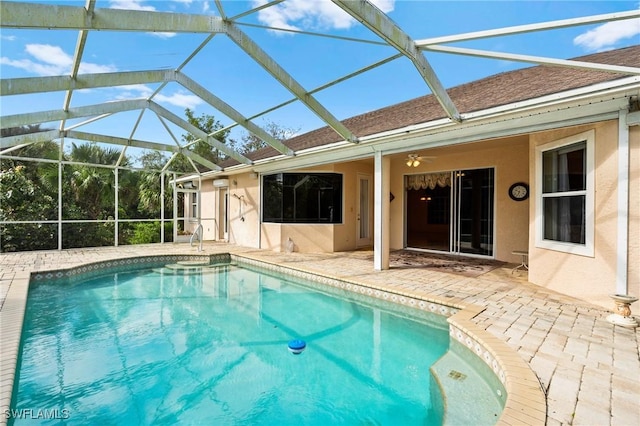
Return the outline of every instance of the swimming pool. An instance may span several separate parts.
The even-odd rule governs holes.
[[[25,322],[21,363],[12,408],[49,410],[72,423],[101,423],[156,424],[165,423],[332,424],[441,424],[443,407],[428,368],[447,351],[450,336],[445,316],[407,308],[336,289],[320,291],[310,283],[295,284],[289,278],[230,265],[208,268],[147,268],[64,283],[44,281],[31,285]],[[293,338],[306,340],[307,349],[299,356],[288,353],[287,344]]]

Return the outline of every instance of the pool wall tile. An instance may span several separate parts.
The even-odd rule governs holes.
[[[274,273],[285,274],[311,282],[346,290],[354,294],[358,294],[383,300],[392,302],[398,305],[433,313],[445,317],[449,317],[459,312],[458,308],[442,304],[435,302],[385,290],[347,280],[334,278],[321,275],[315,272],[309,272],[253,259],[243,256],[233,255],[232,258],[240,264],[273,272]]]
[[[209,264],[226,263],[230,262],[231,256],[227,253],[222,254],[202,255],[178,255],[148,256],[122,259],[103,261],[72,268],[42,272],[35,272],[31,274],[32,281],[36,283],[47,281],[49,283],[54,283],[57,281],[68,281],[75,282],[96,277],[103,274],[155,267],[163,266],[167,264],[183,261],[197,261],[208,262]]]

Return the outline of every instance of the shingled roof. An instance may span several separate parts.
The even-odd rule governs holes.
[[[523,101],[627,77],[626,75],[588,70],[541,65],[502,73],[451,88],[446,91],[462,114]],[[445,118],[446,114],[433,95],[426,95],[377,110],[369,112],[343,120],[344,125],[356,135],[360,137]],[[640,45],[574,58],[579,61],[625,66],[640,67]],[[323,127],[292,138],[283,143],[295,151],[321,146],[341,141],[341,137],[328,127]],[[280,155],[275,149],[268,147],[246,155],[253,161]],[[227,161],[226,167],[237,163],[233,161]]]

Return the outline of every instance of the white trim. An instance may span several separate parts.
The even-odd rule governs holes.
[[[373,176],[369,173],[356,172],[356,196],[357,204],[356,211],[358,217],[356,220],[356,248],[367,246],[371,246],[373,239],[372,237],[373,233],[373,209],[371,208],[373,204],[372,197],[373,199]],[[361,209],[361,196],[363,191],[361,186],[362,180],[366,180],[368,182],[367,195],[366,217],[367,229],[366,231],[367,235],[364,239],[361,234],[361,224],[363,219],[363,215]]]
[[[297,151],[295,157],[278,160],[268,159],[255,161],[252,167],[242,166],[245,172],[248,168],[261,172],[280,171],[290,168],[307,167],[342,161],[351,161],[363,158],[371,158],[374,151],[381,150],[386,155],[439,146],[451,145],[552,129],[572,126],[600,121],[617,119],[619,110],[628,106],[628,88],[623,93],[611,94],[607,97],[573,100],[571,105],[555,103],[551,106],[540,106],[523,111],[515,111],[509,114],[496,113],[493,117],[480,117],[457,124],[445,121],[432,122],[408,127],[361,138],[359,144],[336,143],[325,149],[314,150],[314,155],[308,155],[302,151]],[[223,172],[215,173],[230,173],[233,168],[228,168]],[[638,93],[636,88],[632,93]]]
[[[628,107],[628,96],[640,95],[640,77],[636,76],[596,85],[466,114],[464,123],[454,123],[448,119],[441,119],[361,137],[358,144],[343,141],[297,151],[294,157],[277,156],[254,161],[253,165],[238,164],[221,170],[202,173],[203,178],[248,172],[271,173],[344,161],[372,158],[375,151],[381,151],[388,155],[396,153],[404,153],[410,150],[423,149],[528,133],[616,119],[620,110]]]
[[[541,145],[536,147],[535,166],[535,229],[535,247],[585,256],[593,257],[595,252],[594,244],[595,226],[595,185],[595,130],[591,130]],[[543,195],[542,191],[543,183],[542,156],[544,152],[582,141],[586,142],[586,190],[572,192],[572,194],[585,195],[585,244],[579,244],[548,240],[544,239],[544,228]]]

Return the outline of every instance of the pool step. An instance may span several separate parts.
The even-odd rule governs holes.
[[[209,261],[180,261],[173,264],[167,264],[163,267],[165,268],[178,271],[203,270],[202,269],[209,266]]]
[[[454,340],[450,342],[449,351],[431,366],[431,386],[439,388],[444,404],[437,408],[444,411],[443,423],[445,426],[450,425],[469,424],[472,418],[474,424],[495,424],[502,413],[506,397],[506,391],[495,374],[487,364],[464,346]]]
[[[218,269],[221,265],[219,264],[209,264],[209,261],[180,261],[176,263],[163,265],[164,267],[156,269],[156,272],[165,274],[182,275],[199,275],[197,274],[205,275],[217,273]]]
[[[193,260],[189,261],[179,261],[175,264],[174,265],[178,267],[186,267],[203,266],[207,266],[210,264],[210,260]]]

